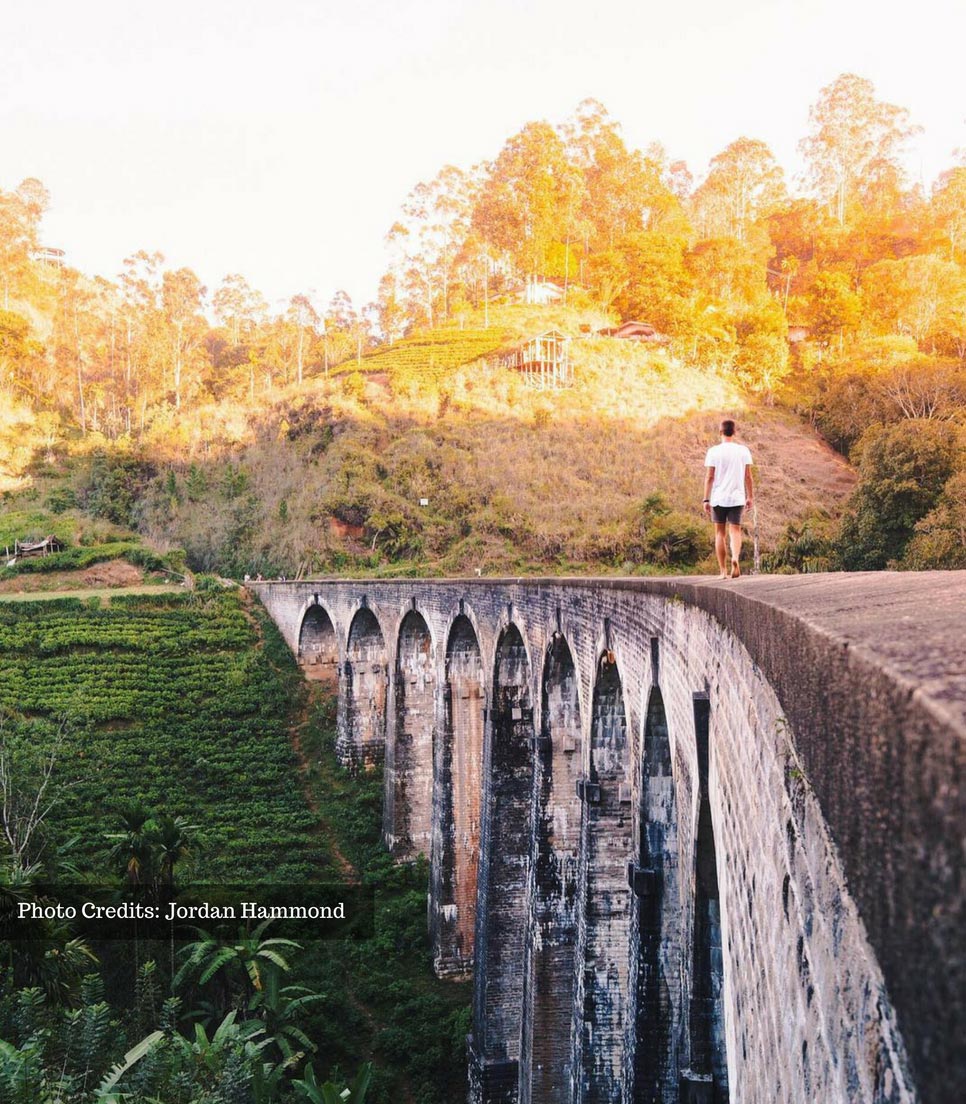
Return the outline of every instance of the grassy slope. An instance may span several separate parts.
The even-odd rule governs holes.
[[[0,604],[0,709],[15,711],[5,721],[5,736],[40,746],[51,740],[62,712],[74,717],[58,762],[59,802],[51,822],[57,838],[81,837],[78,854],[92,878],[107,878],[105,833],[120,829],[111,813],[121,801],[135,799],[198,823],[202,841],[193,870],[193,880],[305,882],[343,877],[347,868],[379,889],[376,941],[355,946],[322,943],[305,950],[298,962],[298,978],[326,996],[312,1016],[309,1034],[318,1047],[316,1068],[327,1071],[336,1063],[349,1073],[368,1057],[376,1060],[375,1104],[409,1100],[429,1104],[462,1097],[465,987],[437,982],[431,973],[425,927],[426,867],[394,868],[379,841],[381,779],[376,775],[354,779],[335,763],[332,701],[311,697],[290,652],[263,611],[233,592],[213,595],[115,595],[109,605],[98,596]]]
[[[849,466],[792,413],[749,396],[724,374],[678,363],[662,351],[580,332],[606,320],[591,310],[499,307],[490,312],[493,342],[504,342],[554,326],[571,334],[575,386],[546,393],[526,388],[516,373],[462,360],[479,353],[481,319],[468,317],[465,331],[452,328],[406,340],[363,360],[368,371],[312,378],[248,409],[215,403],[168,435],[146,441],[145,454],[161,474],[151,487],[136,491],[139,529],[159,547],[184,546],[193,569],[232,574],[336,571],[433,573],[668,570],[642,553],[640,504],[656,491],[700,533],[700,551],[711,545],[701,506],[704,450],[717,439],[717,423],[722,415],[734,415],[757,460],[759,530],[765,551],[776,542],[786,523],[818,509],[837,514],[855,479]]]
[[[248,439],[224,450],[249,473],[254,500],[247,522],[254,570],[293,572],[303,563],[311,570],[365,568],[373,537],[386,565],[430,572],[577,570],[625,570],[635,562],[633,550],[638,507],[655,490],[699,525],[704,451],[717,437],[717,422],[724,413],[736,416],[758,462],[758,519],[765,547],[776,540],[786,522],[817,508],[836,511],[853,484],[850,468],[792,414],[751,399],[721,375],[671,362],[662,354],[615,340],[580,338],[572,342],[577,384],[571,389],[543,393],[526,388],[515,374],[472,365],[452,371],[445,380],[406,387],[371,377],[362,395],[343,394],[337,382],[316,379],[253,419]],[[152,514],[153,535],[184,542],[198,560],[237,531],[237,507],[213,495]],[[381,519],[396,518],[406,538],[395,555]],[[354,536],[334,531],[332,517],[366,526]]]

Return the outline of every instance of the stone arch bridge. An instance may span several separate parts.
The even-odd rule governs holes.
[[[385,764],[384,838],[401,861],[425,853],[430,859],[429,921],[437,973],[474,977],[470,1101],[569,1104],[624,1102],[884,1102],[961,1099],[966,1085],[966,983],[963,766],[966,729],[966,572],[752,578],[729,584],[704,580],[582,580],[322,581],[252,584],[310,677],[330,682],[339,692],[339,753],[345,762]]]

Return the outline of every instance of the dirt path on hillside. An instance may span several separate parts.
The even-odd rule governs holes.
[[[299,767],[304,797],[308,806],[318,820],[320,830],[324,833],[327,845],[346,880],[355,883],[360,882],[359,873],[341,850],[335,836],[332,824],[324,814],[313,790],[309,777],[310,764],[304,752],[301,736],[302,732],[310,723],[310,715],[315,703],[314,687],[309,686],[299,710],[290,729],[290,739]]]
[[[100,587],[80,587],[57,590],[27,590],[19,589],[12,591],[6,588],[4,584],[0,584],[0,602],[22,602],[52,599],[71,598],[85,599],[94,597],[109,598],[119,595],[157,595],[183,592],[178,585],[148,584],[140,586]],[[6,580],[19,585],[22,580]]]
[[[141,569],[123,560],[112,560],[94,564],[87,568],[45,572],[24,572],[0,582],[0,593],[23,592],[71,591],[110,588],[135,587],[143,584],[144,574]]]

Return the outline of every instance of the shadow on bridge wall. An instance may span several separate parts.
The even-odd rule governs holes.
[[[348,764],[386,763],[385,839],[399,859],[430,856],[430,927],[437,973],[474,975],[473,1026],[469,1043],[471,1100],[549,1104],[607,1102],[761,1101],[909,1101],[917,1099],[886,983],[847,885],[839,855],[797,754],[795,736],[772,687],[740,641],[710,614],[671,595],[592,584],[332,582],[263,586],[260,596],[309,671],[332,652],[332,635],[341,658],[339,752]]]

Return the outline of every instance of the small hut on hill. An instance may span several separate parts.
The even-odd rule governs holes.
[[[16,541],[14,551],[17,556],[23,558],[35,556],[45,556],[64,550],[64,544],[55,535],[49,535],[41,540],[32,542],[26,542]]]
[[[569,355],[570,338],[559,330],[551,329],[526,340],[491,362],[495,366],[522,372],[526,385],[540,389],[558,388],[573,385],[573,370]]]
[[[61,540],[52,534],[38,541],[15,541],[12,553],[13,560],[49,555],[63,550],[65,546]],[[12,555],[9,546],[4,550],[7,557]]]
[[[657,331],[652,325],[639,321],[629,320],[616,327],[608,327],[597,331],[598,335],[656,344],[666,344],[669,339]]]
[[[559,302],[564,299],[564,290],[557,282],[537,277],[528,277],[523,285],[517,284],[513,288],[517,302],[522,304],[535,305],[547,305]]]

